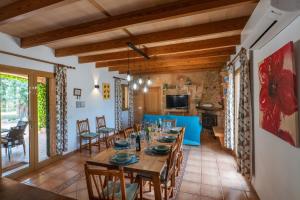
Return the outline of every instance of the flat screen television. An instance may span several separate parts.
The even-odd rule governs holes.
[[[189,106],[188,95],[166,95],[166,108],[169,109],[175,109],[173,108],[180,109],[188,109]]]

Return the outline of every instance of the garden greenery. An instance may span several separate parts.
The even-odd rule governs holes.
[[[1,107],[1,111],[4,119],[13,120],[20,120],[24,117],[28,118],[28,79],[21,77],[16,76],[7,74],[0,74],[0,85]],[[48,89],[47,84],[41,83],[37,83],[37,89],[38,111],[38,127],[39,129],[47,127],[48,115]],[[22,114],[20,111],[20,107],[22,106],[26,108],[24,109]],[[17,115],[13,114],[15,111]],[[3,114],[4,113],[10,113],[8,114]]]

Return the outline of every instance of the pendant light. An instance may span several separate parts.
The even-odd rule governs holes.
[[[138,84],[141,85],[142,85],[144,81],[143,80],[141,76],[141,66],[139,66],[140,71],[139,69],[140,73],[138,80]]]
[[[147,84],[149,87],[152,83],[152,79],[151,81],[150,77],[148,77]]]
[[[146,83],[148,86],[152,85],[152,79],[151,81],[150,77],[149,75]],[[148,67],[148,60],[147,62],[147,69]]]
[[[146,93],[148,92],[148,87],[145,85],[143,89],[143,92]]]
[[[142,85],[143,84],[143,80],[140,76],[138,80],[139,85]]]
[[[128,51],[128,65],[127,78],[126,78],[129,83],[131,81],[131,77],[129,69],[129,60],[130,62],[129,57],[129,48]]]
[[[134,82],[132,87],[133,87],[134,90],[137,90],[138,88],[138,86],[136,82]]]

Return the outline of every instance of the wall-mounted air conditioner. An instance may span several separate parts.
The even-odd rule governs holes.
[[[259,49],[269,42],[273,38],[294,20],[300,13],[300,0],[261,0],[258,4],[250,18],[241,34],[241,45],[248,49]],[[298,29],[294,31],[299,31]]]

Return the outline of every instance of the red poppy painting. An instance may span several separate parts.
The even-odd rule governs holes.
[[[298,119],[298,106],[297,93],[296,72],[294,58],[294,47],[292,42],[290,42],[274,53],[262,61],[259,67],[260,89],[259,99],[260,117],[260,127],[269,132],[277,136],[283,140],[294,146],[299,146]]]

